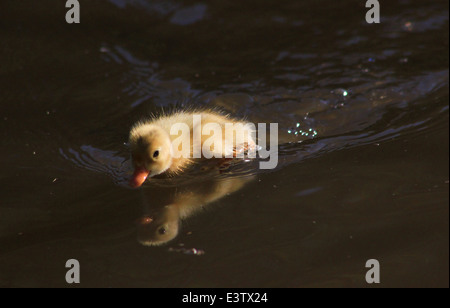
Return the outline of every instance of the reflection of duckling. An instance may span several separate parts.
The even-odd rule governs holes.
[[[255,148],[255,143],[245,123],[220,114],[212,111],[190,111],[186,112],[178,112],[149,120],[145,122],[138,122],[130,131],[129,141],[133,163],[134,171],[130,184],[133,188],[141,186],[148,176],[151,177],[162,173],[170,175],[179,173],[192,163],[194,154],[197,150],[204,156],[201,150],[206,141],[212,136],[214,136],[214,131],[209,131],[209,134],[201,131],[205,124],[218,124],[221,129],[221,146],[216,148],[215,144],[209,147],[214,157],[224,157],[235,154],[242,149]],[[171,135],[171,129],[180,123],[189,129],[189,134]],[[238,145],[234,134],[226,134],[226,123],[233,124],[236,136],[239,134],[245,137]],[[194,132],[197,131],[201,133],[199,144],[194,145],[195,141]],[[177,147],[178,152],[190,154],[176,157],[173,147]],[[201,122],[195,121],[194,116],[201,116]],[[190,149],[183,149],[184,144],[189,144]],[[172,144],[176,138],[178,145]],[[186,140],[179,141],[179,137]],[[242,126],[237,126],[234,124],[242,124]]]
[[[178,234],[181,220],[187,218],[206,205],[242,188],[242,187],[254,177],[233,177],[235,178],[216,179],[194,184],[184,188],[181,192],[176,193],[170,204],[159,208],[148,209],[148,213],[139,220],[138,225],[138,239],[141,244],[148,246],[161,245],[175,238]]]
[[[159,245],[168,242],[177,236],[179,228],[179,221],[180,215],[178,205],[174,204],[170,204],[161,208],[153,209],[150,214],[145,214],[142,218],[138,220],[138,241],[142,244],[146,246]]]

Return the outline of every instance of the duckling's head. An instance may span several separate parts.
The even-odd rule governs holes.
[[[170,167],[172,163],[172,146],[170,137],[166,131],[157,125],[149,124],[139,124],[132,128],[129,137],[129,142],[134,170],[133,176],[130,181],[130,186],[135,187],[141,186],[147,177],[151,177],[162,173]]]

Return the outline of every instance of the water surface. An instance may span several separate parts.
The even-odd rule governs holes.
[[[194,1],[104,0],[81,4],[81,24],[65,24],[65,7],[59,0],[4,2],[0,15],[0,80],[1,183],[0,224],[0,287],[66,287],[64,262],[75,257],[82,265],[82,286],[131,287],[365,287],[366,260],[375,258],[381,262],[383,287],[448,287],[448,191],[449,171],[448,83],[448,1],[383,1],[381,24],[366,24],[363,1]],[[131,171],[127,146],[128,130],[134,122],[161,109],[213,106],[253,122],[279,122],[280,151],[277,169],[261,171],[254,162],[238,164],[221,173],[193,170],[175,181],[156,179],[140,190],[127,189],[125,182]],[[188,193],[211,198],[209,205],[187,212],[175,238],[164,245],[150,248],[141,244],[150,234],[141,220],[161,210],[176,194]]]

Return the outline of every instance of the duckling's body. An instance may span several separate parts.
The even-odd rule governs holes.
[[[255,148],[256,144],[244,121],[238,120],[211,110],[180,111],[135,124],[130,132],[129,141],[133,163],[135,171],[129,185],[139,187],[147,178],[160,174],[174,175],[183,171],[198,158],[230,158],[240,149]],[[244,139],[236,140],[234,134],[226,134],[229,123],[233,125],[236,136],[241,133]],[[204,131],[208,124],[213,124],[220,129],[219,136],[215,136],[216,130],[208,130]],[[221,146],[210,143],[213,135],[219,139]],[[210,151],[209,155],[204,155],[204,145]]]

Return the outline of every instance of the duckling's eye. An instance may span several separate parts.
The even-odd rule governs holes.
[[[159,151],[157,150],[153,153],[153,157],[155,158],[159,156]]]
[[[163,227],[162,227],[158,229],[158,233],[161,235],[164,235],[166,233],[166,229]]]

